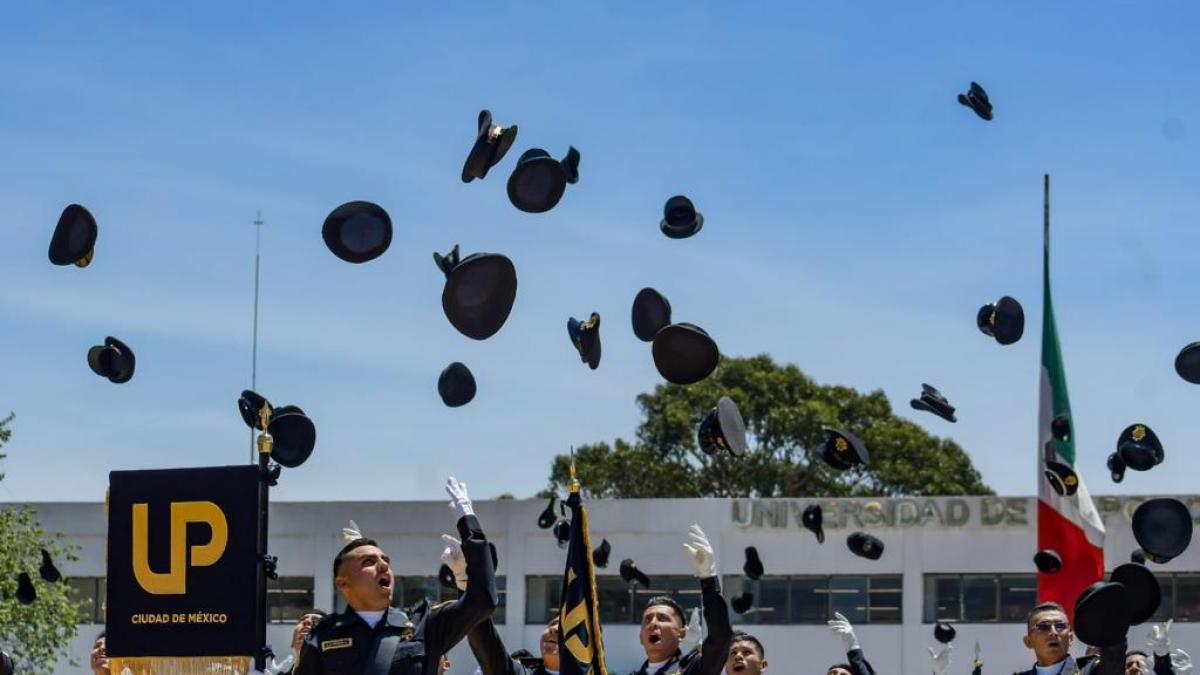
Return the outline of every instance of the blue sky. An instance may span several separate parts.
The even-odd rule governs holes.
[[[639,417],[633,398],[660,381],[646,346],[628,330],[629,306],[638,289],[653,285],[670,297],[677,319],[704,325],[728,355],[772,354],[825,382],[886,391],[899,413],[964,445],[989,484],[1004,494],[1036,494],[1035,450],[1040,327],[1041,175],[1053,174],[1053,282],[1083,475],[1094,493],[1195,492],[1198,390],[1176,377],[1171,364],[1180,346],[1199,338],[1195,252],[1200,247],[1194,34],[1200,9],[1183,2],[1083,5],[1063,3],[594,3],[441,5],[293,3],[22,3],[5,7],[0,25],[0,336],[8,358],[0,384],[0,410],[17,412],[0,500],[99,500],[110,470],[238,463],[248,459],[248,436],[233,403],[249,380],[255,212],[264,217],[258,382],[276,404],[299,403],[318,425],[318,450],[307,464],[284,475],[276,499],[440,498],[443,477],[457,474],[477,497],[532,494],[545,485],[550,458],[573,444],[631,436]],[[508,254],[518,269],[518,299],[504,330],[484,343],[454,332],[440,311],[441,277],[429,254],[453,246]],[[520,214],[505,199],[505,180],[520,152],[536,145],[560,157],[570,144],[582,151],[581,179],[547,215]],[[342,263],[325,250],[319,230],[329,210],[354,198],[376,201],[392,214],[396,235],[386,255],[362,266]],[[71,201],[88,205],[101,225],[96,261],[85,270],[51,266],[45,252],[57,214]],[[458,177],[482,107],[521,129],[514,149],[485,181],[464,185]],[[1103,465],[1122,427],[1150,423],[1166,444],[1166,463],[1114,486]],[[1030,320],[1024,340],[1004,349],[976,332],[977,307],[1005,293],[1021,299]],[[117,387],[89,372],[84,355],[109,334],[134,347],[139,366],[134,381]],[[658,233],[662,202],[677,192],[691,195],[707,222],[698,237],[674,242]],[[604,316],[602,365],[589,372],[565,338],[565,320],[592,311]],[[481,388],[470,406],[448,410],[435,395],[436,375],[454,359],[468,363]],[[957,426],[907,408],[923,381],[936,385],[960,408]],[[983,83],[996,105],[996,121],[986,124],[953,100],[971,79]]]

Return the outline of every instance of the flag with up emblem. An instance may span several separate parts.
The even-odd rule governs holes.
[[[573,462],[567,504],[572,514],[560,609],[559,638],[560,646],[560,671],[562,675],[607,675],[599,618],[598,604],[587,513],[579,493],[579,484],[575,479]]]

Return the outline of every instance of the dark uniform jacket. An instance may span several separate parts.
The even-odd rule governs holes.
[[[875,675],[873,668],[869,662],[865,659],[865,655],[862,648],[858,648],[847,652],[847,656],[848,664],[853,675]]]
[[[648,672],[648,661],[644,661],[639,670],[632,671],[630,675],[720,675],[724,670],[732,640],[733,633],[726,603],[721,595],[718,577],[701,579],[702,609],[708,633],[698,651],[694,649],[686,654],[682,654],[679,650],[656,672]]]
[[[475,516],[464,516],[457,524],[469,573],[466,592],[458,600],[432,607],[422,602],[405,612],[391,607],[373,630],[351,607],[342,613],[325,616],[315,624],[303,643],[296,666],[293,670],[294,675],[436,675],[440,658],[465,636],[472,627],[489,616],[498,604],[493,565],[487,542]],[[383,658],[394,645],[394,651],[388,659]]]
[[[1161,656],[1155,655],[1152,657],[1154,666],[1154,671],[1155,675],[1175,675],[1170,654]]]
[[[476,625],[468,634],[467,638],[474,656],[484,675],[549,675],[542,663],[528,666],[510,657],[491,618],[488,618]]]
[[[0,649],[0,675],[13,675],[14,667],[10,656]]]
[[[1080,667],[1072,656],[1067,656],[1058,675],[1115,675],[1123,675],[1127,645],[1127,641],[1123,640],[1118,644],[1103,648],[1099,657],[1089,661]],[[1014,675],[1036,675],[1036,667],[1035,667]]]

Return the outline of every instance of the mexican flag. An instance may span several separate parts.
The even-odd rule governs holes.
[[[1062,558],[1062,569],[1054,574],[1039,573],[1038,578],[1038,602],[1054,601],[1063,605],[1072,619],[1075,600],[1086,587],[1102,579],[1104,572],[1103,547],[1105,532],[1104,526],[1081,476],[1074,496],[1058,496],[1043,474],[1047,460],[1055,460],[1074,467],[1076,458],[1075,445],[1075,420],[1071,416],[1062,357],[1052,305],[1049,278],[1049,175],[1044,177],[1044,288],[1038,431],[1038,548],[1055,550]],[[1065,414],[1071,421],[1071,435],[1064,441],[1054,440],[1051,430],[1052,419]]]

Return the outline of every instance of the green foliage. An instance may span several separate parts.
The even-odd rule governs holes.
[[[9,441],[12,431],[7,427],[15,417],[14,413],[10,412],[8,416],[3,419],[0,419],[0,448]],[[3,471],[0,471],[0,482],[4,479],[5,475]],[[0,452],[0,461],[6,458],[6,454]]]
[[[913,423],[893,415],[887,397],[879,390],[864,395],[848,387],[817,384],[794,365],[777,365],[767,354],[751,358],[724,358],[710,378],[691,386],[664,384],[636,398],[643,415],[633,444],[623,439],[578,446],[574,455],[584,497],[595,498],[712,497],[825,497],[916,495],[969,495],[992,494],[961,447],[953,441],[932,436]],[[695,429],[723,394],[735,401],[746,423],[750,450],[740,458],[708,456],[699,449]],[[839,473],[819,457],[827,427],[846,429],[861,438],[871,455],[870,465]],[[569,478],[569,456],[557,455],[551,464],[550,489],[564,490]]]
[[[74,547],[63,545],[61,533],[49,538],[37,522],[35,512],[29,508],[0,508],[0,645],[12,655],[17,672],[38,675],[51,673],[55,662],[65,654],[69,642],[76,634],[77,615],[81,604],[70,598],[67,582],[45,583],[38,573],[42,561],[41,552],[45,548],[59,567],[65,561],[78,559]],[[37,593],[37,599],[30,605],[21,604],[16,598],[17,578],[20,572],[29,573]],[[0,447],[11,438],[11,430],[6,427],[13,418],[12,414],[0,421]]]

